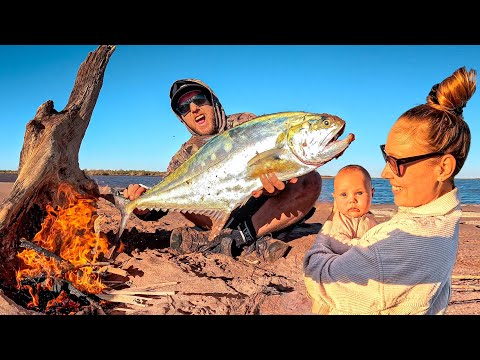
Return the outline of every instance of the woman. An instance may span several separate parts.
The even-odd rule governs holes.
[[[320,232],[304,259],[304,278],[308,293],[312,300],[312,312],[320,314],[444,314],[450,298],[451,277],[457,253],[461,212],[458,190],[453,179],[460,171],[468,155],[471,137],[469,128],[462,116],[462,109],[475,92],[477,75],[476,70],[467,71],[463,66],[440,83],[435,85],[428,95],[426,104],[416,106],[401,115],[390,130],[385,145],[379,146],[386,163],[381,176],[390,181],[398,211],[391,219],[372,228],[360,239],[359,244],[340,255],[330,250],[328,237]]]

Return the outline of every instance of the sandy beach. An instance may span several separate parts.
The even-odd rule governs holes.
[[[11,190],[13,186],[13,183],[1,182],[0,183],[0,201],[2,201],[7,197]]]
[[[190,224],[181,215],[172,213],[155,222],[143,222],[135,218],[128,225],[124,236],[128,243],[127,250],[119,256],[128,275],[130,286],[137,289],[151,287],[155,284],[170,282],[176,283],[161,289],[166,291],[171,290],[173,295],[157,299],[148,299],[148,306],[140,306],[120,304],[116,308],[109,311],[107,315],[126,314],[159,315],[168,314],[257,314],[294,315],[309,314],[310,302],[306,295],[302,277],[302,261],[305,251],[309,248],[331,208],[330,203],[316,203],[317,212],[302,226],[297,228],[284,240],[292,247],[287,256],[273,263],[262,262],[258,264],[252,264],[220,254],[193,254],[177,255],[168,246],[169,232],[174,228]],[[480,314],[480,240],[480,205],[462,205],[463,215],[460,225],[460,239],[459,250],[453,274],[453,291],[447,315],[467,315]],[[98,199],[98,212],[103,219],[102,232],[117,232],[119,217],[118,211],[109,203],[102,199]],[[2,295],[0,299],[0,314],[20,314],[29,313]],[[379,222],[387,221],[395,211],[395,205],[374,205],[372,211]],[[12,182],[0,182],[0,204],[8,196],[13,186]]]

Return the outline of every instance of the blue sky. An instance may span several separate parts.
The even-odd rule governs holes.
[[[182,78],[198,78],[210,85],[221,101],[227,114],[246,111],[259,115],[287,111],[304,111],[335,114],[347,122],[344,138],[350,132],[355,134],[356,139],[340,158],[333,160],[317,170],[324,175],[334,175],[344,165],[355,163],[365,166],[374,177],[379,177],[385,165],[378,146],[384,143],[391,125],[405,110],[424,102],[432,86],[451,74],[460,67],[473,68],[480,72],[480,45],[117,45],[106,69],[102,88],[79,152],[79,165],[81,169],[126,169],[165,171],[171,157],[190,134],[174,115],[170,107],[168,92],[173,81]],[[66,105],[80,65],[99,45],[0,45],[0,120],[2,128],[0,135],[0,170],[17,170],[26,125],[34,116],[39,106],[48,100],[53,100],[56,111],[61,111]],[[463,111],[472,133],[472,142],[469,156],[458,178],[480,177],[480,139],[480,96],[477,90]]]

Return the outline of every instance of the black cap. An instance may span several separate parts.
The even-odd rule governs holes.
[[[171,105],[172,109],[176,112],[176,107],[178,99],[184,94],[190,91],[199,90],[206,94],[210,100],[210,95],[208,89],[201,85],[197,83],[191,82],[187,80],[177,80],[172,86],[170,90]]]

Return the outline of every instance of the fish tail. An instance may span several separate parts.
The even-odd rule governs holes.
[[[115,244],[118,244],[119,241],[121,236],[122,235],[127,223],[131,213],[125,211],[125,209],[124,207],[122,212],[121,210],[121,219],[118,231],[115,238]]]
[[[114,198],[115,207],[120,211],[121,215],[121,219],[118,232],[117,233],[115,239],[115,243],[117,244],[125,228],[131,212],[127,210],[127,205],[130,201],[124,197],[123,196],[119,190],[116,190],[112,191]]]
[[[113,195],[115,207],[120,211],[121,217],[119,228],[115,237],[113,246],[110,249],[106,255],[106,258],[110,258],[117,247],[131,213],[130,206],[126,206],[131,202],[127,199],[122,196],[121,191],[122,190],[111,188],[111,194]]]

